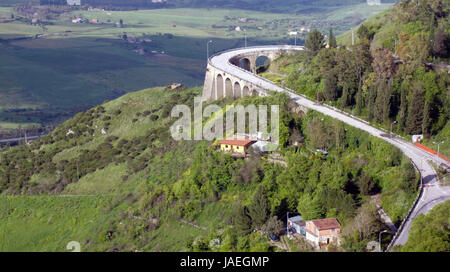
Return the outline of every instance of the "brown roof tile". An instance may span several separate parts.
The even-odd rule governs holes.
[[[316,227],[320,230],[336,229],[340,228],[340,225],[338,221],[334,218],[327,218],[325,219],[310,220],[316,225]]]
[[[219,144],[225,144],[239,146],[247,146],[256,142],[257,141],[251,140],[244,140],[230,139],[220,140]]]

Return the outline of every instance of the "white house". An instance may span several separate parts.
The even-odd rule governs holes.
[[[302,216],[296,216],[288,218],[288,230],[292,233],[297,233],[301,235],[306,236],[305,225],[306,227],[306,222],[304,221],[303,220]]]
[[[332,243],[336,245],[340,245],[340,239],[341,227],[338,221],[334,218],[327,218],[325,219],[311,220],[306,222],[305,230],[306,234],[306,238],[313,246],[318,247],[322,245],[328,245]]]

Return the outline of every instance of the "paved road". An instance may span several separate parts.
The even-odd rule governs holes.
[[[26,139],[24,138],[26,137],[21,137],[19,138],[14,138],[4,139],[0,140],[0,144],[4,144],[14,142],[18,142]],[[43,135],[38,135],[40,136],[31,136],[27,137],[27,141],[29,141],[43,137]]]
[[[232,64],[229,61],[232,57],[238,55],[253,54],[258,51],[262,55],[268,51],[291,50],[304,50],[304,48],[299,46],[263,46],[261,47],[250,47],[238,49],[217,54],[213,56],[209,59],[209,63],[216,68],[247,81],[264,89],[280,92],[286,92],[297,104],[339,120],[347,124],[360,129],[397,147],[408,157],[413,161],[421,173],[425,186],[422,195],[413,211],[406,221],[397,238],[394,242],[394,245],[402,245],[406,243],[412,220],[421,213],[425,213],[437,204],[450,199],[450,186],[444,187],[440,186],[435,170],[430,162],[440,165],[442,164],[449,165],[447,161],[421,149],[411,143],[396,137],[391,138],[386,136],[386,132],[373,127],[367,122],[358,118],[326,105],[317,104],[309,99],[305,96],[296,94],[292,91],[286,88],[281,87],[268,80],[251,73]]]

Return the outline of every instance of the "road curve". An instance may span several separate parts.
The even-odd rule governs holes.
[[[339,120],[347,124],[365,131],[372,135],[385,141],[399,148],[404,155],[410,158],[420,172],[422,177],[423,189],[422,194],[408,217],[403,223],[393,241],[393,246],[400,245],[404,245],[407,241],[412,220],[420,214],[426,212],[436,205],[450,199],[450,186],[440,186],[436,171],[430,162],[440,165],[443,164],[448,165],[448,162],[436,156],[421,149],[409,142],[394,136],[392,138],[384,136],[386,132],[371,126],[368,122],[327,105],[318,104],[303,95],[296,94],[292,90],[279,86],[272,82],[230,63],[230,59],[236,56],[250,54],[261,53],[262,55],[266,52],[283,50],[296,51],[305,50],[300,46],[260,46],[235,49],[216,54],[208,59],[209,64],[218,69],[249,82],[263,89],[279,92],[286,92],[297,104]]]

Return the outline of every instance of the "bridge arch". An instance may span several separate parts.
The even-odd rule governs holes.
[[[215,98],[216,100],[221,98],[222,96],[223,98],[224,87],[224,83],[223,78],[221,74],[219,74],[218,73],[216,82],[217,86],[216,90],[217,89]]]
[[[225,81],[225,91],[226,97],[233,97],[233,93],[232,82],[230,78],[227,78]]]
[[[246,97],[250,95],[250,91],[248,87],[246,86],[245,85],[242,91],[243,97]]]
[[[247,58],[243,58],[239,60],[239,67],[248,71],[251,71],[251,61]]]
[[[228,77],[225,81],[225,93],[224,97],[231,97],[232,99],[233,95],[233,90],[231,86],[232,82],[231,84],[231,79],[229,78]]]
[[[241,90],[241,86],[240,86],[239,82],[235,82],[233,90],[234,96],[236,98],[241,98],[242,96]]]
[[[258,73],[262,73],[266,71],[269,67],[271,63],[271,62],[270,58],[264,55],[262,55],[257,57],[255,62],[256,68],[256,72]]]

